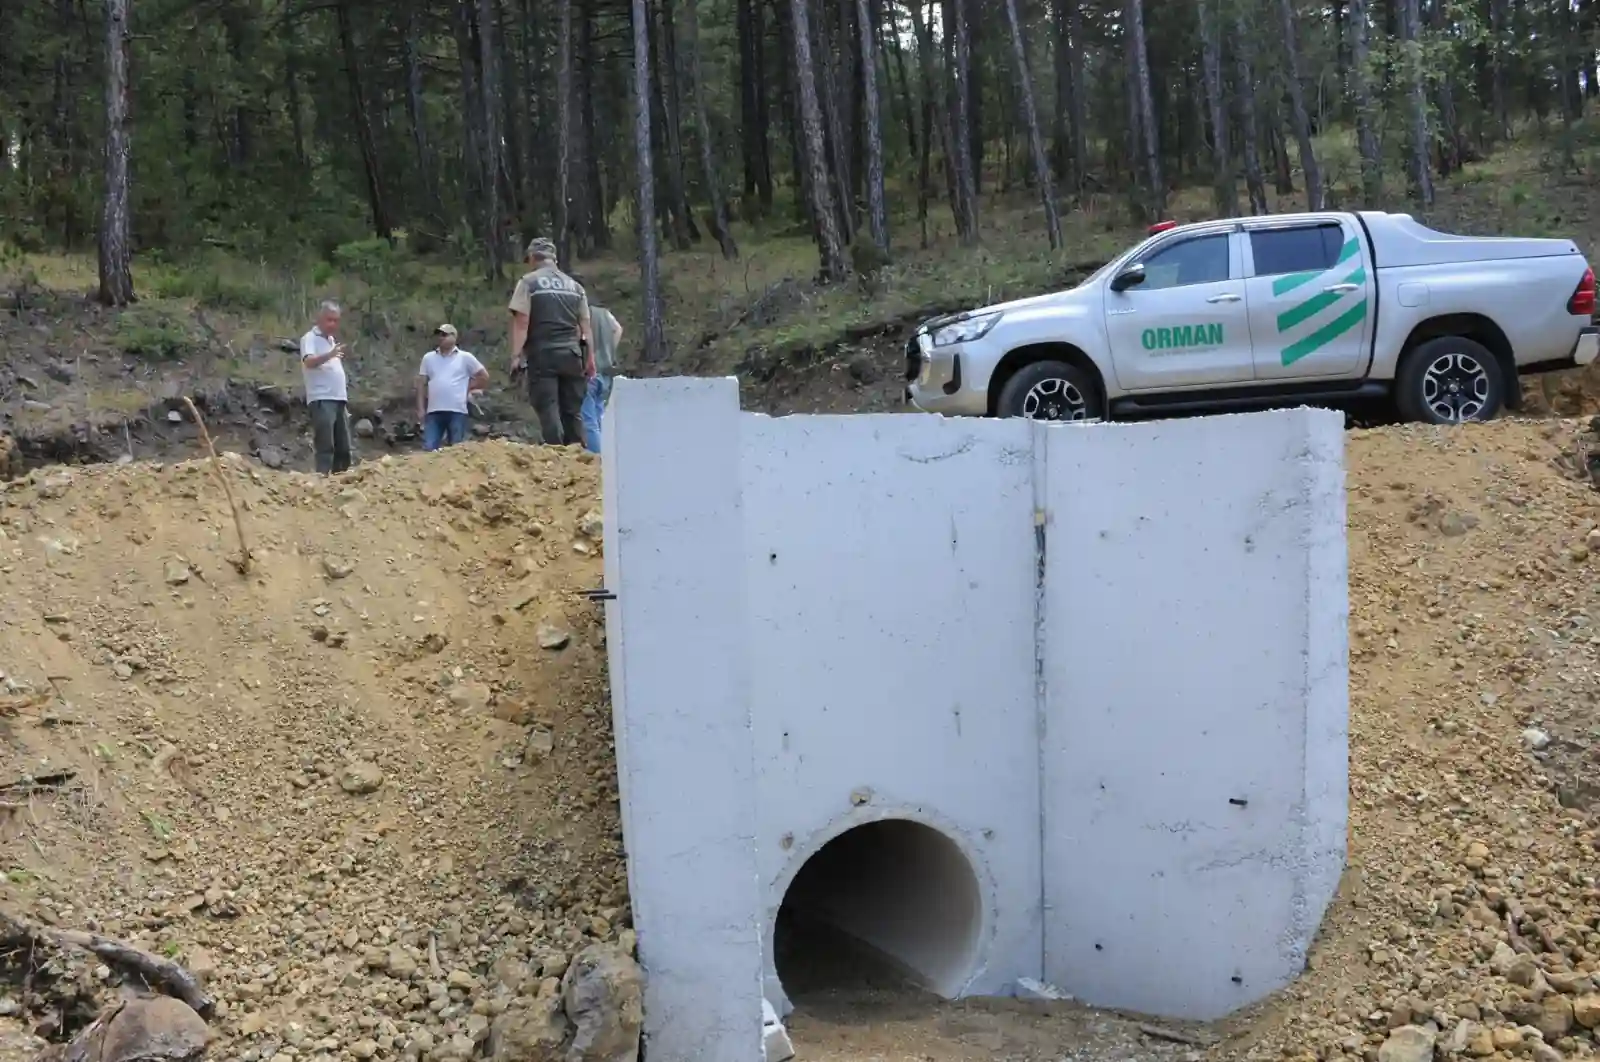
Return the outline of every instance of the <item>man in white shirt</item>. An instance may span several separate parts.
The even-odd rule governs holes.
[[[428,451],[465,441],[469,426],[468,402],[470,393],[484,390],[488,381],[487,371],[473,354],[457,348],[458,334],[454,325],[446,323],[436,329],[437,348],[424,355],[420,365],[417,384],[417,417],[423,428],[423,446]]]
[[[337,338],[342,311],[336,302],[326,301],[321,304],[314,327],[301,338],[300,349],[306,401],[311,414],[316,471],[322,475],[347,471],[351,465],[351,446],[347,407],[347,382],[342,358],[346,348]]]

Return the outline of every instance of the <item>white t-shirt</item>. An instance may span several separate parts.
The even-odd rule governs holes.
[[[442,412],[467,413],[469,384],[472,377],[484,368],[472,353],[458,348],[448,355],[434,349],[423,356],[418,375],[428,380],[427,399],[427,413]]]
[[[305,363],[306,358],[324,354],[333,349],[337,342],[314,327],[301,338],[300,347],[306,402],[325,400],[347,401],[347,382],[342,358],[333,358],[314,368]]]

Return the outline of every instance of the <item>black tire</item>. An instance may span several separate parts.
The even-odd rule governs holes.
[[[1466,337],[1448,336],[1425,341],[1407,353],[1402,361],[1395,382],[1395,400],[1402,417],[1409,421],[1434,424],[1490,421],[1501,412],[1506,402],[1507,384],[1503,367],[1495,355],[1480,343]]]
[[[1072,364],[1056,361],[1039,361],[1022,366],[1002,387],[996,406],[996,416],[1059,421],[1077,421],[1103,419],[1105,415],[1104,397],[1098,381],[1088,372]]]

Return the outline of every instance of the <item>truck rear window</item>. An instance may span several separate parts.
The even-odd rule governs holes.
[[[1254,275],[1258,277],[1327,270],[1336,264],[1345,241],[1342,227],[1336,223],[1309,226],[1251,231],[1250,237],[1254,263]]]

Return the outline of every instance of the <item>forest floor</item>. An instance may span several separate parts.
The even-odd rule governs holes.
[[[490,440],[432,455],[377,460],[333,481],[223,458],[255,560],[246,577],[235,571],[236,530],[211,469],[198,462],[42,469],[0,487],[0,782],[0,904],[49,924],[98,930],[195,966],[220,1000],[215,1057],[232,1059],[521,1058],[516,1044],[485,1047],[493,1017],[541,996],[579,948],[599,940],[631,946],[600,610],[577,593],[601,581],[598,464],[586,456]],[[1235,1062],[1433,1059],[1378,1047],[1437,1036],[1446,1057],[1584,1059],[1600,1053],[1600,892],[1596,885],[1600,785],[1600,494],[1576,470],[1600,441],[1580,422],[1545,418],[1446,430],[1406,426],[1348,434],[1351,641],[1351,814],[1349,868],[1302,979],[1274,998],[1216,1027],[1175,1026],[1061,1004],[942,1003],[848,976],[826,991],[800,995],[791,1027],[803,1062]],[[105,976],[89,962],[26,989],[0,986],[0,1061],[32,1059],[35,1029],[69,1034]]]
[[[32,461],[183,457],[195,453],[195,430],[183,409],[182,396],[194,396],[226,447],[253,455],[272,467],[307,467],[310,460],[293,346],[323,297],[337,297],[345,306],[353,405],[366,455],[416,447],[412,392],[415,368],[438,322],[450,320],[496,375],[475,426],[480,436],[529,437],[531,410],[505,379],[508,279],[495,285],[457,267],[363,246],[337,259],[284,268],[244,262],[217,249],[187,264],[137,260],[138,305],[117,313],[94,305],[92,256],[0,255],[0,433],[12,432]],[[1064,218],[1065,248],[1052,254],[1044,240],[1041,208],[1018,189],[993,191],[983,204],[983,244],[974,250],[957,245],[946,211],[935,210],[924,242],[915,219],[898,219],[895,262],[867,279],[827,288],[812,283],[816,252],[807,235],[740,228],[743,257],[724,262],[709,239],[691,251],[667,251],[661,268],[673,356],[664,364],[634,371],[740,375],[747,407],[775,413],[885,411],[899,406],[903,343],[909,327],[930,314],[1064,288],[1143,234],[1127,223],[1124,204],[1101,193]],[[1423,216],[1438,227],[1467,233],[1565,236],[1600,254],[1600,186],[1584,173],[1564,173],[1553,150],[1531,140],[1441,181],[1437,205]],[[638,272],[622,252],[581,263],[575,271],[637,337]],[[1600,405],[1600,369],[1589,378],[1546,378],[1533,406],[1575,413]],[[1210,192],[1191,189],[1173,197],[1170,216],[1186,222],[1209,216]],[[1581,138],[1578,162],[1585,172],[1600,167],[1600,127]],[[1331,188],[1348,184],[1341,152],[1325,150]],[[1293,195],[1275,201],[1277,209],[1296,208]]]

